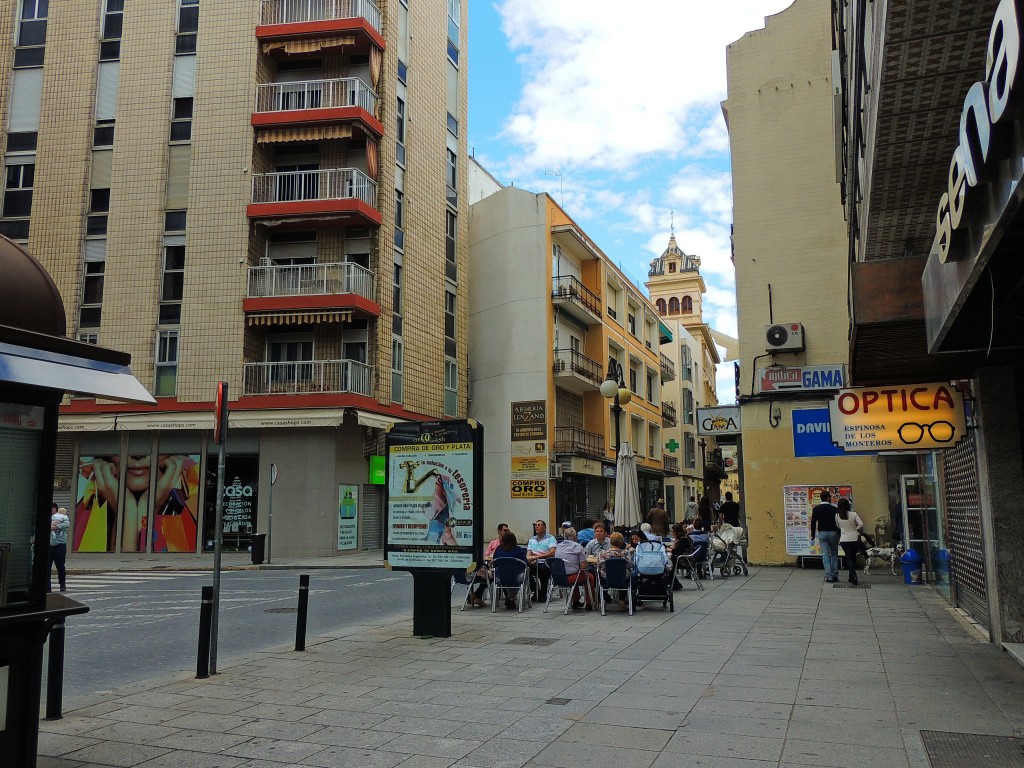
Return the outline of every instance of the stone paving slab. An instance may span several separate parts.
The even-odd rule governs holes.
[[[68,703],[63,721],[41,721],[39,768],[284,768],[288,766],[395,768],[578,768],[669,768],[809,768],[859,768],[870,763],[895,768],[930,768],[920,735],[922,729],[1011,736],[1024,736],[1024,672],[1008,655],[978,639],[934,592],[879,574],[869,590],[827,590],[813,571],[754,567],[749,576],[709,581],[705,592],[679,591],[675,614],[652,605],[631,617],[624,612],[541,612],[454,611],[452,638],[411,638],[411,617],[387,624],[365,624],[309,639],[305,654],[281,647],[252,652],[207,681],[181,677],[137,682],[122,689],[85,696]],[[510,642],[518,638],[554,639],[547,647]]]

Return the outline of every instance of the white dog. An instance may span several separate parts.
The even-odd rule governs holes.
[[[867,549],[867,553],[864,574],[868,576],[873,560],[878,559],[882,560],[890,564],[891,574],[898,575],[899,571],[899,559],[904,551],[902,545],[898,544],[894,547],[871,547]]]

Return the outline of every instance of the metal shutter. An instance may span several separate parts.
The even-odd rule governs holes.
[[[587,490],[586,513],[584,519],[588,518],[596,520],[601,519],[601,511],[605,503],[611,501],[608,497],[608,481],[604,478],[587,477]]]
[[[76,474],[73,466],[75,447],[74,438],[70,435],[58,434],[56,448],[56,460],[53,497],[52,502],[71,511],[73,506],[72,501],[72,485]]]
[[[951,561],[951,572],[957,605],[965,610],[982,625],[988,626],[989,618],[982,539],[976,456],[975,432],[970,431],[956,447],[943,451],[944,487]]]
[[[362,501],[360,514],[361,542],[360,549],[365,550],[378,550],[383,548],[383,532],[384,498],[383,487],[378,485],[362,485]]]
[[[43,68],[32,68],[15,70],[13,75],[10,98],[8,130],[12,132],[35,132],[39,130],[43,76]]]
[[[103,62],[99,64],[97,79],[96,112],[96,121],[115,120],[119,78],[119,62]]]

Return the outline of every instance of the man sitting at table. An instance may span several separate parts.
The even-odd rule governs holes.
[[[584,593],[586,600],[586,610],[592,610],[590,585],[593,581],[593,574],[586,570],[587,566],[586,554],[583,547],[577,542],[577,532],[571,527],[563,530],[563,540],[557,544],[555,556],[564,562],[567,576],[570,583],[575,583],[579,579],[580,588]],[[572,607],[577,608],[584,607],[574,587]],[[582,570],[583,576],[578,575]]]
[[[483,607],[484,603],[482,597],[487,588],[492,576],[486,565],[478,569],[476,573],[478,581],[473,592],[468,599],[471,605]],[[505,532],[509,531],[508,524],[500,523],[497,528],[497,537],[489,543],[485,550],[484,555],[485,562],[492,559],[501,542],[501,538]]]
[[[603,522],[598,522],[594,524],[594,538],[585,545],[585,554],[588,556],[599,556],[601,552],[609,550],[611,545]]]
[[[539,589],[537,593],[537,600],[541,602],[546,601],[548,584],[550,577],[550,573],[544,560],[555,555],[558,540],[547,531],[546,523],[542,520],[537,520],[534,524],[534,535],[529,540],[527,546],[527,558],[536,577],[539,582]]]

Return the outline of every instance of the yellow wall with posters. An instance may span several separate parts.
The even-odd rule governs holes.
[[[768,422],[768,403],[751,403],[743,407],[743,487],[742,504],[747,520],[749,546],[748,559],[753,564],[789,564],[795,562],[795,556],[787,555],[783,487],[787,485],[852,485],[854,509],[864,522],[866,531],[873,535],[876,519],[889,520],[884,458],[854,456],[794,458],[792,408],[821,407],[827,405],[827,401],[805,401],[776,403],[781,409],[781,422],[773,429]]]

